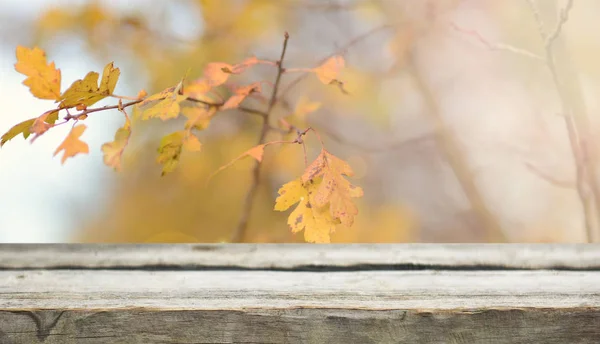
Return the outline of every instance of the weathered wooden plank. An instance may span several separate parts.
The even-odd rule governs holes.
[[[600,246],[594,245],[0,245],[0,343],[324,343],[600,343]]]
[[[566,343],[575,338],[577,343],[598,343],[600,339],[600,274],[596,272],[571,271],[394,271],[318,272],[260,271],[209,271],[12,270],[0,272],[0,337],[3,343],[303,343],[511,343],[519,342]]]
[[[141,267],[145,266],[188,269],[209,267],[262,269],[284,269],[355,268],[379,266],[384,269],[406,269],[411,267],[424,268],[503,268],[532,269],[555,268],[580,269],[600,269],[600,244],[514,244],[508,245],[496,244],[366,244],[331,245],[279,244],[193,244],[171,245],[166,244],[146,245],[103,244],[75,245],[62,244],[52,245],[24,244],[20,245],[0,244],[0,269],[13,268],[58,268],[62,267],[79,268]]]

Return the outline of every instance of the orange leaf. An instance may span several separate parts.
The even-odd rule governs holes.
[[[208,179],[207,178],[207,183],[218,173],[234,164],[236,162],[247,156],[249,156],[255,159],[259,162],[261,162],[263,158],[264,153],[264,149],[266,146],[276,142],[267,143],[255,146],[241,154],[237,157],[228,163],[222,166],[210,175]]]
[[[229,98],[222,107],[222,110],[237,108],[246,97],[251,94],[257,92],[261,92],[261,85],[259,81],[254,83],[250,84],[236,89],[234,95]]]
[[[60,163],[64,164],[67,158],[72,157],[80,153],[86,154],[89,153],[89,145],[78,138],[82,135],[86,128],[86,125],[82,124],[72,128],[72,129],[68,135],[54,153],[55,157],[61,150],[65,150],[63,156]]]
[[[208,83],[211,88],[218,86],[226,82],[233,69],[232,65],[225,63],[217,62],[213,62],[215,63],[210,63],[205,67],[204,72],[204,76]]]
[[[55,125],[52,123],[48,123],[48,116],[53,115],[58,116],[58,110],[51,110],[46,112],[37,118],[36,118],[31,127],[30,130],[31,133],[35,134],[31,142],[34,142],[38,137],[42,135],[52,127]]]
[[[343,69],[345,65],[345,61],[343,57],[338,55],[332,57],[325,61],[322,65],[318,67],[313,69],[320,81],[325,84],[329,84],[336,79],[341,69]]]
[[[22,83],[29,87],[31,93],[36,97],[42,99],[47,99],[56,100],[60,98],[61,73],[60,70],[55,68],[54,62],[47,64],[45,52],[36,46],[32,50],[22,46],[17,46],[16,52],[17,62],[15,66],[16,71],[28,77]]]

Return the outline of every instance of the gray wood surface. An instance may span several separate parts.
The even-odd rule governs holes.
[[[162,244],[144,245],[132,244],[80,244],[76,245],[62,244],[45,245],[33,244],[0,244],[0,268],[58,268],[62,267],[81,268],[141,267],[146,266],[173,268],[229,267],[255,269],[291,269],[348,268],[352,267],[379,266],[383,268],[437,267],[442,268],[471,267],[540,269],[547,268],[600,269],[600,244],[393,244],[349,244],[327,245],[287,244],[183,244],[176,245]]]
[[[0,343],[385,343],[600,343],[600,247],[590,245],[0,245]]]

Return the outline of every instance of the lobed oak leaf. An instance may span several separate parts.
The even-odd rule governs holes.
[[[47,64],[45,52],[36,46],[32,50],[22,46],[17,46],[16,51],[17,63],[14,65],[17,72],[18,72],[28,77],[22,83],[29,88],[31,93],[36,97],[40,99],[45,99],[56,100],[60,98],[61,74],[60,70],[55,68],[54,62]]]
[[[65,150],[63,156],[60,163],[64,164],[67,158],[72,157],[80,153],[85,154],[89,153],[89,145],[78,138],[82,135],[86,128],[86,125],[82,124],[76,126],[72,128],[68,135],[65,139],[59,146],[54,153],[55,157],[61,150]]]
[[[275,210],[282,211],[286,210],[293,204],[298,203],[297,207],[293,210],[289,217],[287,222],[294,234],[304,229],[304,237],[307,242],[320,243],[330,243],[330,235],[335,229],[337,222],[331,215],[327,207],[316,207],[312,199],[312,195],[319,186],[321,182],[320,178],[308,183],[304,184],[301,179],[297,179],[282,186],[279,190],[279,196],[276,201]]]
[[[121,170],[122,155],[129,141],[131,134],[131,123],[128,119],[123,127],[118,129],[115,134],[114,141],[106,143],[101,146],[101,149],[103,153],[103,160],[106,165],[113,168],[114,170],[119,171]]]
[[[350,227],[354,221],[354,216],[358,214],[358,209],[352,201],[352,198],[364,196],[361,188],[351,184],[344,176],[352,176],[353,172],[348,164],[344,161],[323,150],[326,163],[321,184],[314,194],[314,202],[317,207],[322,207],[329,203],[331,215],[334,219],[338,219],[343,224]]]
[[[322,83],[327,85],[336,79],[341,69],[343,69],[345,65],[345,61],[343,57],[339,55],[331,57],[325,61],[322,65],[313,69],[313,71]]]
[[[237,88],[234,93],[224,104],[221,109],[224,110],[237,108],[246,97],[251,94],[257,92],[261,92],[261,86],[260,82],[256,82],[242,87]]]
[[[62,94],[59,100],[61,107],[76,107],[79,109],[84,109],[109,96],[112,95],[120,74],[120,70],[118,68],[114,68],[113,62],[106,65],[103,71],[102,77],[100,81],[100,85],[98,85],[99,74],[95,72],[89,72],[83,79],[77,80]]]
[[[163,137],[161,140],[158,150],[159,155],[156,160],[159,163],[163,165],[162,171],[161,175],[163,176],[175,170],[178,164],[180,157],[182,149],[183,141],[187,131],[177,131]]]
[[[180,105],[181,102],[187,99],[187,97],[183,95],[174,94],[163,99],[151,107],[144,110],[142,114],[142,119],[145,120],[152,118],[159,118],[165,121],[169,119],[177,118],[181,110]]]

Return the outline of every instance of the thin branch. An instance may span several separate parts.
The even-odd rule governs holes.
[[[239,223],[235,231],[233,232],[231,242],[239,243],[244,241],[247,230],[254,199],[256,195],[260,181],[260,173],[261,163],[256,161],[252,170],[252,183],[245,199]],[[280,58],[276,63],[278,68],[277,73],[272,92],[265,115],[262,116],[263,120],[262,128],[258,142],[258,145],[265,143],[267,135],[270,130],[270,126],[269,121],[271,113],[276,103],[281,77],[285,70],[283,67],[283,63],[287,48],[289,38],[289,34],[285,31],[283,46]]]
[[[560,97],[565,124],[576,169],[576,187],[583,209],[587,242],[594,242],[595,231],[594,224],[598,222],[600,215],[600,185],[598,185],[596,167],[594,161],[589,161],[586,143],[591,136],[589,130],[590,125],[585,112],[585,106],[579,90],[579,86],[573,75],[574,71],[564,71],[560,76],[553,45],[557,42],[574,4],[574,0],[568,0],[566,6],[561,10],[555,28],[547,35],[538,9],[533,0],[527,0],[539,29],[539,33],[544,42],[547,65],[552,77],[553,82]],[[564,52],[559,49],[559,56],[565,59]],[[566,69],[569,63],[563,63],[561,68]],[[589,187],[591,195],[587,192]],[[595,209],[595,214],[591,211]]]
[[[358,36],[351,40],[341,47],[334,52],[325,57],[318,62],[317,65],[320,65],[326,61],[331,57],[342,53],[354,45],[380,31],[391,28],[392,25],[386,24],[375,28],[363,34]],[[307,77],[311,73],[305,73],[298,77],[292,81],[282,90],[281,95],[281,99],[284,99],[285,95],[289,93],[295,86]]]
[[[503,43],[494,43],[490,42],[483,37],[482,37],[480,33],[474,30],[468,30],[460,27],[454,23],[450,23],[451,27],[457,31],[462,33],[474,37],[478,41],[485,46],[490,50],[495,51],[505,51],[537,60],[545,61],[545,58],[541,56],[527,50]]]
[[[545,43],[546,48],[550,47],[553,42],[557,39],[561,32],[564,25],[568,20],[570,12],[573,6],[574,0],[568,0],[568,1],[564,9],[562,9],[558,22],[555,28],[552,33],[547,36]],[[538,22],[538,27],[540,24]]]

